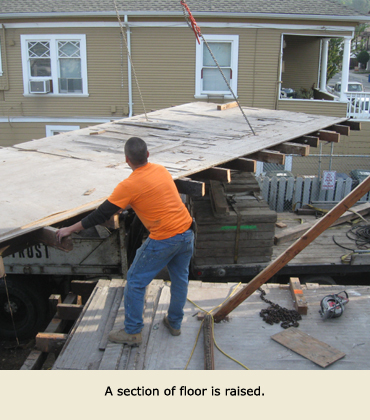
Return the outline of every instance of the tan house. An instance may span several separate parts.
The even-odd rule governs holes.
[[[199,44],[185,19],[180,0],[134,1],[91,0],[87,2],[81,1],[25,0],[21,1],[1,0],[0,8],[0,146],[5,146],[70,130],[184,103],[199,101],[228,102],[234,98],[204,44],[206,40],[234,93],[243,106],[296,111],[344,117],[348,111],[346,92],[350,54],[350,41],[359,22],[369,22],[370,17],[350,9],[334,0],[277,0],[215,1],[191,0],[187,2],[203,34]],[[335,101],[326,91],[326,72],[328,44],[329,38],[344,38],[344,48],[342,83],[342,97]],[[351,136],[351,152],[370,154],[370,124],[364,123],[360,133]],[[349,152],[346,137],[336,151],[342,153]],[[368,120],[369,112],[356,116],[362,120]],[[133,68],[127,57],[132,57]]]

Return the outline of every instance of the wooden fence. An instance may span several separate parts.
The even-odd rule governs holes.
[[[346,179],[338,178],[336,181],[335,190],[330,190],[322,189],[322,181],[317,177],[278,178],[276,177],[271,178],[260,176],[257,179],[259,183],[264,200],[268,202],[270,209],[280,212],[289,211],[293,211],[307,204],[311,204],[315,202],[339,202],[354,188],[353,181],[350,177]],[[362,197],[360,201],[370,201],[370,192]]]

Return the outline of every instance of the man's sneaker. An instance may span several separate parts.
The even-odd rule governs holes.
[[[181,333],[181,329],[176,329],[171,326],[167,317],[166,315],[163,319],[163,322],[165,326],[169,329],[171,335],[175,336],[179,336]]]
[[[142,343],[142,335],[141,333],[131,334],[126,333],[124,329],[119,329],[121,330],[113,330],[110,332],[108,337],[110,341],[114,343],[125,344],[129,346],[136,346]]]

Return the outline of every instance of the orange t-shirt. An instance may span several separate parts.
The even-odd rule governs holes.
[[[158,240],[166,239],[186,231],[191,225],[192,219],[187,209],[181,199],[171,175],[166,168],[160,165],[152,163],[147,163],[146,165],[135,169],[129,177],[118,184],[108,199],[113,204],[122,208],[130,205],[150,233],[149,237]]]

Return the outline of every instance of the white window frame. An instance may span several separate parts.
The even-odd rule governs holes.
[[[87,64],[86,49],[86,35],[82,34],[68,34],[46,35],[29,35],[21,35],[22,67],[23,74],[24,96],[40,96],[40,94],[29,93],[29,81],[32,79],[29,73],[28,50],[28,42],[33,41],[50,41],[50,47],[51,71],[51,77],[37,78],[39,81],[43,80],[52,79],[53,85],[53,92],[46,93],[47,95],[65,97],[65,96],[74,97],[88,96]],[[82,77],[82,93],[59,93],[58,84],[59,71],[58,70],[58,45],[58,41],[70,41],[72,40],[80,42],[81,75]]]
[[[54,135],[54,131],[66,132],[80,129],[80,126],[76,126],[58,125],[47,125],[45,126],[46,132],[46,137],[49,137]]]
[[[209,43],[216,42],[224,42],[231,43],[231,60],[232,78],[230,81],[231,88],[237,97],[238,71],[239,35],[203,35],[204,39]],[[200,44],[196,43],[196,66],[195,89],[195,98],[203,99],[212,96],[222,96],[227,99],[234,97],[230,91],[203,91],[203,83],[201,78],[201,74],[203,66],[203,48],[204,41],[200,38]],[[210,46],[212,51],[211,44]]]

